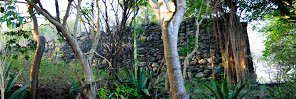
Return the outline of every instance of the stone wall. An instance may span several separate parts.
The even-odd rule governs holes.
[[[187,71],[191,71],[193,75],[191,76],[196,77],[209,77],[212,72],[212,61],[215,68],[215,74],[217,74],[222,73],[221,64],[222,62],[221,55],[218,48],[216,43],[216,39],[213,32],[212,27],[209,20],[204,20],[200,27],[199,37],[198,50],[190,59],[189,64],[186,65],[189,66],[189,67]],[[164,59],[163,45],[161,33],[161,29],[160,25],[153,23],[147,23],[149,24],[144,24],[143,23],[142,28],[144,32],[139,36],[139,45],[138,43],[139,56],[142,62],[142,63],[139,64],[147,64],[153,67],[157,66],[161,64],[165,63]],[[183,61],[188,53],[190,53],[194,48],[196,29],[195,18],[190,18],[182,22],[179,30],[178,41],[178,48],[180,56],[180,60]],[[183,67],[183,63],[182,61],[182,65]]]
[[[216,41],[216,36],[214,35],[211,23],[211,20],[204,20],[200,26],[199,35],[198,51],[190,58],[187,71],[191,71],[193,77],[210,77],[214,65],[214,69],[215,75],[219,75],[223,73],[221,53],[219,53],[219,49],[218,45]],[[142,66],[147,66],[156,67],[161,65],[165,65],[163,44],[162,39],[161,32],[161,28],[159,24],[153,23],[146,23],[136,28],[142,27],[140,28],[144,31],[138,36],[138,58],[140,62],[139,65]],[[187,54],[191,52],[194,48],[195,38],[196,29],[195,18],[189,18],[184,20],[181,24],[179,31],[178,42],[178,48],[182,65],[183,67],[183,62]],[[45,51],[46,55],[44,56],[58,57],[68,62],[72,61],[76,57],[69,45],[65,42],[61,44],[59,44],[53,41],[49,41],[51,42],[47,42]],[[84,53],[90,50],[91,45],[86,33],[81,33],[82,35],[78,37],[78,41],[81,48]],[[98,54],[104,55],[104,51],[100,46],[97,50]],[[125,55],[128,56],[134,56],[132,55]],[[132,28],[127,30],[133,30]],[[129,49],[133,49],[130,46]],[[128,31],[130,33],[134,32]],[[52,54],[54,52],[57,54]],[[243,27],[246,28],[246,26]]]

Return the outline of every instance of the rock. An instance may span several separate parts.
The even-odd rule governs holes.
[[[196,72],[197,72],[201,69],[194,67],[196,66],[191,66],[187,69],[190,69],[187,71]]]
[[[143,67],[141,66],[146,66],[148,64],[145,62],[141,62],[140,61],[139,66]]]
[[[157,57],[159,55],[157,53],[153,53],[153,55],[151,56]]]
[[[156,66],[156,68],[160,65],[158,63],[154,62],[153,64],[152,62],[152,67],[155,68]]]
[[[179,33],[179,36],[185,36],[187,34],[183,33]]]
[[[149,59],[150,62],[155,62],[157,59],[156,58],[151,56]]]
[[[161,64],[165,63],[165,60],[159,60],[158,63]]]
[[[212,69],[212,65],[210,64],[205,67],[208,69]]]
[[[200,57],[196,56],[195,58],[196,60],[200,60]]]
[[[137,48],[139,51],[144,51],[146,49],[143,47]]]
[[[204,72],[204,74],[208,74],[207,75],[211,74],[211,70],[210,69],[206,69]]]
[[[190,64],[191,65],[195,66],[197,64],[197,60],[193,60],[195,61],[191,61]]]
[[[159,65],[158,63],[152,63],[153,71],[156,71]]]
[[[194,76],[197,77],[199,78],[204,77],[204,74],[201,72],[198,73]]]
[[[214,72],[215,74],[219,74],[222,73],[221,68],[222,67],[215,67]]]
[[[203,56],[204,57],[209,57],[209,54],[208,53],[204,53]]]
[[[197,62],[200,64],[205,64],[207,61],[204,59],[202,59]]]
[[[157,55],[157,59],[160,60],[164,59],[163,58],[163,55]]]
[[[216,60],[213,58],[207,58],[207,61],[210,63],[215,62],[212,60]]]

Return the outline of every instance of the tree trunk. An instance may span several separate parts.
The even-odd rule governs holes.
[[[33,7],[29,5],[28,6],[28,10],[29,14],[31,17],[33,30],[32,31],[34,38],[35,41],[37,41],[37,49],[36,49],[34,57],[31,68],[30,77],[31,84],[29,88],[29,98],[32,99],[36,99],[37,90],[38,86],[38,74],[42,57],[44,50],[45,46],[45,42],[46,40],[44,36],[40,35],[38,29],[38,25],[36,17],[33,13]]]
[[[253,77],[249,79],[257,79],[254,75],[254,70],[250,54],[248,37],[246,31],[246,24],[241,24],[240,19],[236,13],[237,11],[237,1],[233,1],[229,0],[231,1],[225,1],[226,6],[233,10],[228,11],[224,11],[221,7],[217,9],[214,10],[214,13],[223,12],[223,15],[217,16],[214,17],[215,23],[216,23],[214,26],[215,32],[218,37],[216,37],[217,42],[221,42],[219,44],[220,48],[220,52],[224,55],[222,55],[224,67],[224,73],[228,80],[233,85],[241,80],[243,84],[244,83],[246,82],[246,76]],[[251,81],[252,83],[255,81]]]
[[[175,31],[175,30],[172,23],[166,27],[162,27],[162,32],[164,48],[164,54],[167,66],[167,70],[170,84],[170,97],[173,99],[185,99],[189,98],[189,96],[186,92],[186,89],[185,89],[181,71],[181,69],[178,52],[177,45],[178,31]]]
[[[166,1],[149,0],[149,2],[151,6],[155,13],[155,14],[159,21],[161,25],[162,35],[164,47],[164,54],[167,67],[167,70],[170,88],[170,98],[173,99],[188,99],[189,97],[184,86],[184,81],[182,77],[181,68],[178,51],[177,47],[178,35],[178,31],[183,17],[185,12],[186,2],[186,0]]]
[[[34,3],[27,0],[27,3],[31,6],[35,8],[38,12],[48,19],[48,21],[55,25],[58,28],[62,31],[62,33],[68,41],[68,42],[74,51],[74,52],[78,58],[81,64],[83,71],[85,79],[85,85],[83,89],[87,90],[85,99],[96,99],[96,88],[90,65],[88,61],[88,59],[85,55],[80,48],[78,43],[77,40],[75,40],[66,26],[66,23],[67,19],[69,16],[70,7],[73,0],[70,0],[68,4],[67,10],[63,20],[63,24],[59,22],[55,19],[48,13],[44,11],[40,8]]]

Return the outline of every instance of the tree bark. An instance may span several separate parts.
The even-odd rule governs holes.
[[[42,57],[44,50],[45,46],[45,42],[46,40],[44,36],[40,35],[38,29],[38,25],[36,17],[33,13],[33,7],[29,5],[28,6],[28,11],[32,21],[33,32],[32,30],[33,36],[35,41],[37,41],[37,48],[35,52],[34,58],[32,64],[30,74],[30,78],[31,84],[29,88],[29,98],[32,99],[36,99],[36,95],[38,86],[38,74]]]
[[[165,1],[159,0],[157,3],[157,0],[149,0],[149,2],[153,10],[161,25],[162,34],[164,47],[164,54],[167,67],[167,70],[170,88],[170,95],[171,99],[188,99],[189,97],[184,86],[184,81],[182,77],[181,68],[177,46],[178,36],[178,30],[185,12],[186,2],[186,0]],[[174,20],[171,19],[174,17]]]
[[[214,17],[215,23],[214,27],[216,35],[218,36],[216,40],[219,42],[220,48],[220,52],[222,53],[222,57],[224,66],[224,73],[228,80],[233,85],[241,80],[243,84],[244,83],[246,82],[246,76],[253,77],[249,79],[256,79],[256,77],[254,74],[254,70],[251,58],[250,57],[249,43],[247,34],[245,29],[247,25],[243,25],[240,21],[240,20],[239,16],[235,13],[237,13],[237,0],[232,1],[230,0],[224,2],[226,6],[233,10],[227,11],[223,11],[225,10],[221,8],[223,7],[218,7],[213,11],[218,15]],[[220,16],[219,14],[220,12],[224,13]],[[253,83],[253,81],[250,82]]]
[[[75,40],[66,26],[66,22],[69,15],[69,12],[71,4],[73,0],[70,0],[68,5],[66,13],[63,19],[63,23],[58,22],[57,20],[52,17],[51,16],[49,13],[47,13],[40,8],[32,2],[31,2],[27,0],[27,3],[31,6],[35,8],[38,12],[48,19],[49,22],[53,24],[61,30],[63,35],[65,36],[73,50],[74,50],[74,52],[78,58],[81,64],[84,74],[85,80],[85,84],[84,88],[87,92],[86,93],[86,97],[84,98],[91,99],[96,99],[96,88],[90,65],[88,61],[88,59],[84,54],[80,48],[78,43],[77,40]]]

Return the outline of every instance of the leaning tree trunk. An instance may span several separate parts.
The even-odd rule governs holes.
[[[180,25],[185,12],[186,2],[186,0],[165,1],[149,0],[149,2],[153,10],[161,25],[162,35],[164,47],[164,54],[167,67],[167,70],[170,88],[170,95],[171,99],[185,99],[189,98],[189,96],[186,92],[186,90],[184,86],[184,81],[182,77],[180,61],[179,62],[178,48],[177,50],[178,33],[179,27]]]
[[[96,88],[90,65],[88,61],[88,59],[85,54],[84,54],[80,48],[78,43],[76,39],[72,36],[66,25],[67,18],[69,17],[70,10],[71,4],[73,0],[69,0],[65,16],[64,15],[63,23],[59,22],[49,13],[45,11],[41,8],[39,7],[34,3],[30,1],[26,0],[29,5],[33,7],[41,14],[51,23],[55,25],[56,27],[62,31],[62,33],[68,41],[68,42],[74,51],[74,52],[78,58],[81,64],[83,71],[85,79],[85,86],[83,86],[83,89],[86,90],[86,99],[96,99]],[[40,2],[39,5],[41,5]]]
[[[45,46],[45,42],[46,40],[44,36],[40,35],[38,29],[38,25],[36,17],[33,12],[33,7],[29,5],[28,6],[28,11],[30,16],[31,16],[33,31],[34,40],[37,41],[37,48],[35,52],[34,58],[32,63],[30,75],[30,81],[32,81],[30,86],[29,89],[29,98],[32,99],[36,99],[36,92],[38,91],[36,91],[38,87],[38,74],[40,66],[40,64],[44,50]]]

